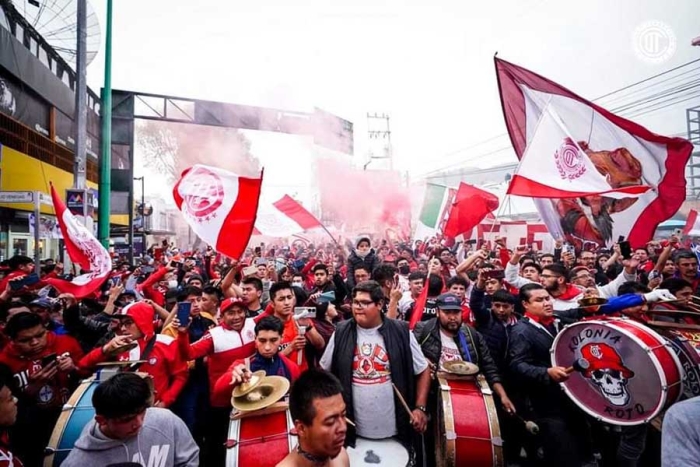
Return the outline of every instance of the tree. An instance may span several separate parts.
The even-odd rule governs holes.
[[[136,123],[136,144],[142,155],[144,165],[166,176],[174,183],[184,170],[196,164],[212,165],[245,176],[258,176],[260,172],[260,161],[250,153],[250,143],[238,129],[214,127],[202,125],[144,120]]]

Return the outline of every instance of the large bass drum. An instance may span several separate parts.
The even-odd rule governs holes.
[[[44,467],[52,467],[61,465],[73,448],[83,429],[94,417],[95,413],[92,403],[92,394],[100,381],[92,378],[82,382],[66,403],[52,433],[46,452],[47,456],[44,461]]]
[[[263,467],[274,467],[284,459],[298,444],[293,422],[286,403],[274,409],[263,411],[260,415],[253,413],[230,420],[227,444],[226,467],[246,467],[250,466]]]
[[[680,328],[665,328],[657,331],[670,342],[671,347],[678,357],[683,370],[682,379],[682,392],[681,399],[685,399],[700,396],[700,332],[693,330],[688,330]]]
[[[575,323],[564,328],[555,338],[551,351],[552,366],[569,367],[583,359],[587,365],[580,371],[575,371],[562,386],[569,398],[584,411],[598,420],[615,425],[628,426],[647,423],[668,406],[677,401],[682,391],[681,382],[682,369],[679,359],[666,339],[651,329],[633,320],[622,318],[611,318],[602,320],[588,320]]]
[[[480,374],[476,378],[452,376],[438,373],[439,388],[437,420],[435,424],[436,454],[436,462],[437,466],[452,467],[464,466],[479,467],[503,466],[502,441],[495,403],[490,389],[484,377]]]

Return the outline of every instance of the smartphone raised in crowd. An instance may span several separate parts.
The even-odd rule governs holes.
[[[305,319],[306,318],[316,318],[316,308],[314,307],[294,307],[294,315],[297,316],[301,314],[306,313]]]
[[[190,302],[177,302],[177,317],[181,327],[182,326],[185,327],[189,325],[190,320],[191,304]]]
[[[620,236],[618,239],[618,243],[620,248],[620,252],[623,258],[626,259],[630,259],[632,256],[632,251],[630,242],[624,240],[625,236]]]
[[[57,360],[57,354],[53,353],[41,358],[43,359],[41,361],[42,367],[46,367]]]

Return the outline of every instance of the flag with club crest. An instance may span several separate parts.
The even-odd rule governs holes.
[[[69,293],[78,298],[86,297],[98,290],[111,274],[112,268],[112,262],[109,252],[95,237],[91,231],[82,223],[66,208],[65,204],[52,185],[51,192],[53,204],[66,249],[72,262],[78,265],[82,270],[87,272],[76,277],[71,282],[53,277],[44,281],[57,289],[60,293]]]
[[[234,259],[239,259],[244,252],[250,238],[256,218],[262,183],[263,174],[258,178],[243,177],[228,171],[215,167],[197,164],[183,172],[173,190],[174,201],[193,231],[216,251]]]
[[[692,150],[692,144],[683,139],[658,135],[635,123],[612,113],[582,98],[554,82],[523,68],[496,58],[495,63],[504,117],[514,150],[520,161],[518,171],[511,181],[510,194],[533,197],[541,217],[554,237],[563,237],[580,248],[585,241],[609,246],[622,235],[634,245],[643,245],[652,238],[657,225],[675,214],[685,198],[685,178],[684,169]]]
[[[260,203],[254,230],[254,234],[278,237],[288,237],[314,228],[323,227],[323,224],[312,214],[303,207],[300,203],[289,196],[285,195],[277,201],[273,203]]]

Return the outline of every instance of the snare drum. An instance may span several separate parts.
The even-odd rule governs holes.
[[[681,329],[660,329],[659,333],[670,342],[672,348],[678,357],[683,371],[682,378],[682,385],[683,389],[681,398],[686,399],[698,396],[700,395],[700,332]]]
[[[297,443],[294,426],[288,407],[285,403],[284,406],[272,413],[267,412],[259,415],[252,412],[241,417],[230,421],[228,434],[226,462],[226,467],[246,467],[250,466],[263,467],[274,467],[280,462],[296,447]]]
[[[59,466],[67,457],[85,427],[94,417],[95,413],[92,403],[92,395],[99,382],[93,378],[81,382],[65,405],[53,431],[46,451],[47,455],[44,461],[44,467]]]
[[[475,378],[454,377],[438,374],[439,387],[437,419],[435,425],[436,453],[436,462],[438,466],[453,467],[467,465],[475,467],[503,466],[503,457],[501,433],[492,392],[483,376],[479,375]]]
[[[357,466],[384,466],[401,467],[410,465],[410,457],[408,451],[403,447],[401,443],[393,439],[375,440],[357,437],[355,448],[348,447],[347,451],[349,458],[349,464],[354,467]]]
[[[603,320],[590,320],[578,322],[565,327],[555,338],[551,351],[552,366],[568,367],[581,358],[587,360],[588,368],[580,372],[574,372],[562,386],[569,398],[584,411],[598,420],[615,425],[628,426],[647,423],[663,410],[678,400],[682,390],[681,383],[682,368],[679,359],[666,339],[651,329],[633,320],[622,318],[612,318]]]

